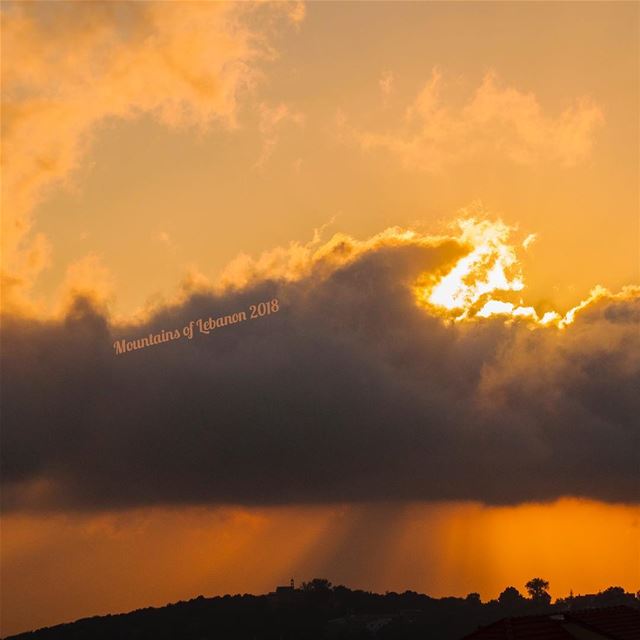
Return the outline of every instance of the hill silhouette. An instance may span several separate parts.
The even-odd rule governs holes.
[[[483,603],[476,592],[463,598],[455,597],[434,598],[411,591],[381,594],[335,586],[325,579],[315,579],[299,587],[284,586],[267,595],[229,595],[207,598],[202,596],[157,608],[146,608],[122,614],[93,617],[11,636],[4,640],[210,640],[219,638],[245,640],[343,640],[377,638],[384,640],[424,639],[457,640],[476,629],[508,616],[522,616],[621,605],[640,609],[639,594],[626,593],[621,587],[611,587],[596,594],[571,596],[552,603],[548,593],[548,581],[536,577],[526,584],[527,598],[514,587],[507,587],[497,599]]]

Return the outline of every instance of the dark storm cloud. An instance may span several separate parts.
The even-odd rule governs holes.
[[[3,324],[2,469],[5,508],[104,508],[165,503],[234,503],[261,504],[420,499],[472,499],[494,504],[547,499],[568,495],[615,501],[637,501],[640,347],[638,337],[639,296],[604,297],[591,303],[566,330],[536,329],[497,320],[446,325],[415,304],[411,288],[420,272],[437,270],[461,253],[453,241],[434,246],[408,242],[395,246],[377,246],[334,271],[319,267],[295,282],[266,281],[222,295],[194,294],[181,305],[162,309],[143,327],[111,327],[109,319],[80,298],[61,323],[6,317]],[[281,311],[267,317],[116,356],[112,342],[183,326],[191,319],[221,316],[277,296]]]

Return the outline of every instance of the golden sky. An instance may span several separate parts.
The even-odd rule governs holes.
[[[67,514],[45,517],[11,516],[3,523],[4,581],[2,608],[6,631],[36,627],[82,617],[189,599],[202,594],[265,593],[293,578],[298,582],[328,575],[333,583],[380,592],[414,590],[438,597],[479,592],[484,600],[497,597],[509,584],[524,592],[524,583],[539,573],[549,579],[553,597],[596,592],[610,584],[637,589],[639,509],[566,499],[552,504],[494,508],[466,503],[378,505],[256,509],[234,508],[169,510],[157,509],[89,516]]]
[[[596,591],[611,585],[640,589],[636,433],[640,303],[639,4],[634,2],[312,2],[262,3],[162,2],[63,2],[2,2],[2,265],[4,452],[2,634],[91,615],[225,592],[263,592],[289,580],[319,576],[354,587],[490,598],[541,573],[555,596]],[[211,336],[114,356],[112,345],[204,317],[229,313],[275,296],[282,302],[277,316]]]
[[[634,3],[399,3],[381,2],[250,7],[193,2],[186,11],[166,3],[108,6],[6,4],[4,11],[3,82],[6,168],[3,189],[5,266],[34,285],[27,295],[52,307],[70,283],[79,281],[109,290],[114,311],[126,314],[173,292],[187,274],[199,273],[213,280],[239,253],[258,254],[293,241],[308,242],[314,230],[328,224],[325,234],[341,231],[364,239],[394,224],[437,232],[463,208],[481,204],[488,213],[539,237],[525,268],[532,301],[549,300],[565,308],[583,298],[596,283],[615,289],[638,279],[638,6]]]

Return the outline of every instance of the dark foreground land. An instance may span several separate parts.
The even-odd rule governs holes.
[[[640,610],[640,601],[637,594],[625,593],[622,588],[613,587],[597,594],[561,599],[552,604],[547,592],[540,591],[525,598],[513,587],[507,588],[498,599],[483,603],[477,594],[471,594],[465,598],[434,598],[413,592],[378,594],[350,589],[343,586],[332,587],[326,580],[315,580],[298,589],[280,587],[273,593],[261,596],[239,595],[208,598],[202,597],[157,608],[140,609],[129,613],[82,619],[75,622],[12,636],[12,640],[293,640],[387,639],[457,640],[481,627],[510,616],[527,616],[622,605]]]

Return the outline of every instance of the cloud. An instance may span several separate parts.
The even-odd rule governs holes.
[[[75,304],[75,300],[79,297],[90,300],[93,306],[105,308],[108,303],[112,301],[115,293],[115,287],[112,274],[104,265],[100,256],[91,253],[70,264],[66,271],[65,279],[59,289],[57,298],[60,302],[58,311],[66,314],[66,308],[71,307]]]
[[[466,103],[458,107],[448,106],[443,96],[443,77],[440,71],[433,69],[430,79],[406,109],[404,121],[395,130],[375,131],[342,123],[346,130],[340,135],[366,150],[384,149],[410,169],[438,173],[463,162],[479,158],[496,157],[524,165],[534,165],[551,161],[567,168],[585,160],[591,152],[595,132],[604,119],[601,109],[590,99],[584,98],[577,100],[555,117],[545,114],[535,94],[504,85],[494,73],[487,73],[479,86]]]
[[[306,14],[306,9],[305,2],[301,0],[297,0],[292,2],[286,3],[287,7],[287,14],[290,21],[298,26],[304,19]]]
[[[263,138],[263,146],[261,154],[255,166],[261,169],[271,156],[279,140],[279,130],[286,124],[292,124],[300,127],[304,125],[305,121],[305,117],[303,113],[292,108],[288,105],[282,102],[273,106],[263,102],[259,107],[259,130]]]
[[[393,92],[394,76],[393,72],[387,70],[382,73],[378,83],[379,87],[385,101],[390,95]]]
[[[20,288],[27,288],[47,262],[50,248],[45,236],[31,237],[33,209],[52,187],[73,178],[99,126],[105,127],[115,119],[131,119],[148,115],[169,126],[193,126],[205,129],[213,123],[234,127],[240,92],[254,84],[258,76],[256,61],[273,55],[266,32],[254,32],[243,17],[252,11],[287,11],[291,20],[301,20],[305,10],[288,4],[263,5],[223,3],[190,3],[188,12],[180,2],[130,3],[95,2],[87,3],[3,3],[2,37],[4,58],[13,62],[2,66],[3,157],[11,160],[3,164],[2,215],[4,306],[19,298]]]
[[[5,316],[2,323],[3,387],[2,471],[5,509],[100,509],[159,504],[293,504],[401,500],[477,500],[490,504],[548,500],[567,495],[615,502],[638,502],[636,454],[640,349],[637,332],[640,315],[640,290],[631,287],[614,296],[601,291],[575,312],[575,321],[564,328],[536,326],[522,319],[487,318],[450,323],[416,302],[414,283],[426,274],[445,274],[470,248],[456,238],[432,238],[394,229],[364,242],[339,234],[327,243],[297,248],[295,260],[246,261],[252,277],[219,291],[197,290],[179,304],[162,307],[142,324],[119,326],[81,297],[61,321]],[[115,356],[113,342],[182,327],[192,319],[228,315],[277,296],[281,309],[272,315]]]

